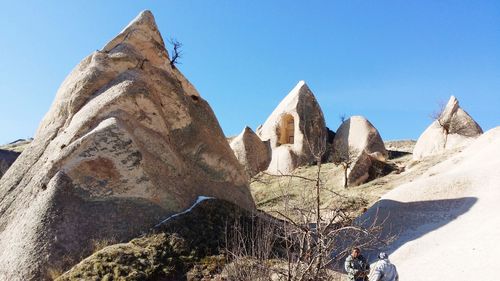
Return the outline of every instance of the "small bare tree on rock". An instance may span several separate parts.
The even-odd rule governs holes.
[[[431,113],[430,116],[432,120],[435,120],[442,129],[444,133],[445,137],[445,142],[444,140],[443,148],[445,148],[447,142],[448,136],[450,133],[451,124],[451,120],[449,118],[447,119],[445,118],[444,113],[446,106],[445,102],[441,101],[439,102],[438,103],[438,109]]]
[[[171,59],[170,64],[172,68],[175,68],[177,64],[180,64],[179,60],[182,58],[182,52],[181,47],[184,45],[176,39],[174,38],[170,38],[168,42],[171,44],[173,49],[171,53]]]
[[[343,113],[339,115],[339,119],[341,123],[344,123],[348,118],[346,114],[347,113]]]
[[[351,146],[349,146],[347,150],[336,149],[333,154],[333,163],[338,166],[341,166],[343,170],[344,178],[344,188],[348,188],[348,172],[350,168],[354,165],[359,155],[359,151],[355,148]]]

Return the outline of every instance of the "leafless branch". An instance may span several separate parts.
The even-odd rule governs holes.
[[[176,39],[174,38],[170,38],[168,42],[171,44],[173,49],[171,53],[171,59],[170,63],[171,67],[175,68],[177,64],[181,64],[179,61],[182,57],[183,56],[181,48],[184,45]]]
[[[257,253],[262,250],[230,250],[233,259],[242,259],[242,256],[249,256],[254,260],[251,267],[253,271],[249,272],[242,265],[242,271],[247,271],[244,275],[245,279],[233,279],[237,280],[271,280],[266,278],[272,273],[280,280],[294,281],[305,280],[333,280],[330,269],[332,264],[338,258],[346,254],[348,248],[353,245],[364,247],[374,247],[379,244],[381,227],[377,218],[366,227],[354,223],[354,218],[350,216],[344,203],[334,204],[322,197],[326,194],[335,195],[342,203],[348,197],[327,189],[321,177],[322,173],[322,159],[326,150],[326,130],[319,130],[317,136],[311,136],[310,128],[316,125],[307,115],[300,122],[304,133],[304,140],[316,164],[316,170],[314,176],[306,177],[294,174],[284,174],[274,175],[264,172],[260,173],[255,180],[265,184],[267,178],[283,178],[287,181],[279,181],[280,193],[276,197],[283,200],[283,209],[271,211],[283,221],[278,230],[267,230],[261,235],[275,235],[283,246],[284,254],[276,257],[283,262],[282,266],[262,268],[265,263],[260,262]],[[334,158],[337,165],[342,165],[345,172],[351,167],[359,155],[358,151],[350,147],[347,151],[337,153]],[[268,239],[257,235],[254,240],[232,244],[240,248],[249,243],[252,247],[264,247],[264,253],[269,251],[267,244]],[[290,187],[292,179],[299,179],[311,184],[305,184],[298,194],[291,194]],[[240,240],[244,239],[242,235],[232,235]],[[258,242],[261,238],[265,242]]]

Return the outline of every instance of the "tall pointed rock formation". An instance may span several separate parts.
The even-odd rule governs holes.
[[[300,81],[292,90],[281,102],[267,119],[266,122],[257,129],[258,136],[264,141],[269,140],[272,151],[271,163],[269,165],[267,171],[274,174],[287,174],[297,167],[314,161],[314,154],[325,147],[326,137],[326,129],[324,117],[321,108],[312,92],[304,81]]]
[[[248,188],[245,173],[226,141],[216,117],[208,104],[176,68],[170,65],[168,54],[151,12],[145,10],[101,50],[93,53],[77,65],[62,84],[50,109],[41,123],[31,146],[27,148],[9,170],[8,177],[0,178],[0,280],[45,280],[50,268],[66,268],[91,252],[91,241],[112,238],[122,241],[129,239],[147,230],[170,215],[189,207],[199,195],[211,196],[231,201],[250,210],[255,207]]]
[[[337,130],[334,139],[334,149],[337,151],[341,150],[345,151],[351,149],[358,151],[358,153],[364,152],[373,157],[383,161],[387,160],[388,154],[383,141],[377,129],[373,125],[372,123],[362,116],[352,116],[341,124],[341,125]]]
[[[271,160],[271,150],[269,145],[269,141],[263,142],[250,127],[245,127],[241,133],[231,141],[230,145],[234,152],[238,160],[244,167],[247,174],[250,178],[262,171],[266,170]]]
[[[352,116],[341,124],[336,133],[333,141],[334,161],[343,162],[351,161],[352,163],[348,173],[348,185],[355,186],[367,182],[370,178],[377,177],[376,168],[384,163],[388,157],[388,153],[381,137],[377,129],[363,116]]]
[[[413,151],[413,158],[417,160],[427,156],[438,154],[443,152],[443,151],[463,146],[483,133],[481,128],[470,115],[461,108],[457,99],[453,96],[451,96],[447,104],[438,117],[422,134],[417,141]]]

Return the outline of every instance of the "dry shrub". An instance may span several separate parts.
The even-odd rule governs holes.
[[[91,242],[92,252],[94,252],[94,253],[108,246],[118,243],[117,239],[113,237],[109,237],[107,238],[97,239],[93,239]]]

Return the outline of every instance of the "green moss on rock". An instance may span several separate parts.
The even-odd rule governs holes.
[[[192,270],[190,280],[197,280],[197,276],[210,275],[221,269],[224,263],[221,259],[222,248],[224,248],[227,230],[237,221],[241,225],[255,224],[256,218],[261,219],[263,218],[226,201],[213,199],[201,202],[190,212],[173,218],[166,223],[150,231],[147,235],[134,239],[127,243],[111,245],[97,252],[85,259],[55,280],[61,281],[72,280],[186,280],[188,271]]]

